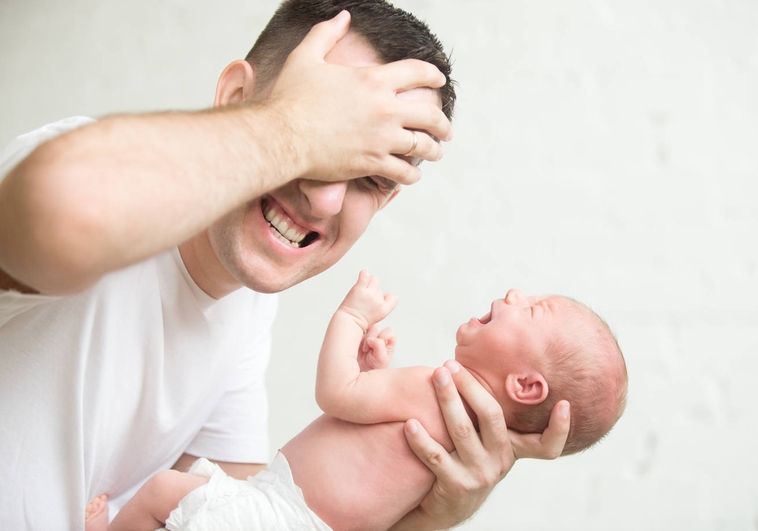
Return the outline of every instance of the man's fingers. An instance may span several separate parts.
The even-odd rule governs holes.
[[[437,477],[434,487],[423,501],[420,507],[426,505],[448,507],[464,519],[472,514],[496,485],[510,470],[515,460],[506,431],[502,413],[497,402],[460,364],[447,362],[446,366],[435,369],[432,376],[436,393],[448,432],[455,446],[455,451],[448,454],[442,446],[432,439],[418,422],[412,419],[405,422],[405,433],[408,442],[415,454]],[[472,408],[480,417],[479,421],[480,427],[492,423],[501,425],[505,433],[499,443],[489,448],[483,445],[462,400],[461,394],[466,401],[471,400]],[[457,518],[454,522],[460,522],[462,518]],[[499,417],[492,412],[499,411]]]
[[[435,66],[430,63],[416,59],[406,59],[386,64],[381,67],[392,81],[396,92],[408,91],[412,89],[424,87],[437,88],[444,86],[447,80],[444,74]]]
[[[414,184],[420,180],[422,175],[420,168],[419,168],[396,156],[392,155],[387,155],[382,161],[381,166],[376,168],[374,174],[391,180],[402,185],[410,185]]]
[[[445,448],[432,438],[421,424],[421,423],[414,419],[410,419],[405,422],[404,431],[407,441],[411,449],[422,463],[424,463],[435,475],[439,481],[449,480],[453,475],[455,468],[453,467],[452,458]]]
[[[557,402],[552,411],[548,426],[542,434],[522,434],[510,431],[510,437],[514,453],[518,458],[555,459],[562,454],[568,435],[570,427],[570,407],[568,402],[564,400]]]
[[[461,459],[467,462],[472,459],[478,459],[484,450],[475,427],[461,400],[460,391],[453,382],[450,372],[447,367],[436,368],[433,374],[433,380],[439,404],[450,436]]]
[[[452,126],[439,105],[440,97],[438,91],[429,84],[422,84],[408,90],[397,91],[397,79],[394,86],[395,95],[403,120],[403,126],[408,129],[424,131],[442,141],[448,141],[452,139]],[[404,71],[402,66],[413,65],[423,65],[421,72],[436,73],[440,75],[443,82],[440,86],[444,85],[445,77],[432,65],[418,61],[401,61],[376,68],[388,68],[389,72],[400,74],[413,74],[413,70]],[[406,153],[411,146],[407,144],[406,150],[399,154]]]
[[[325,57],[337,43],[341,39],[348,33],[351,18],[349,12],[343,10],[333,18],[314,25],[313,27],[298,46],[292,53],[291,56],[305,56],[312,60],[323,61]]]
[[[444,363],[452,375],[456,387],[458,391],[477,417],[482,442],[486,449],[502,448],[502,452],[510,452],[510,442],[502,408],[495,398],[483,388],[479,381],[474,378],[469,371],[462,367],[457,361],[450,360]]]
[[[429,135],[429,141],[438,143],[435,139],[446,142],[452,139],[453,132],[451,123],[440,107],[427,99],[423,101],[408,99],[397,102],[398,113],[401,117],[403,127],[410,130],[422,131]],[[408,133],[401,135],[405,138],[399,139],[403,141],[399,154],[403,155],[408,152],[411,147],[412,136]]]
[[[429,134],[419,130],[414,131],[402,130],[399,133],[393,153],[409,163],[415,166],[421,161],[427,161],[434,162],[440,160],[444,154],[444,150],[439,142],[435,141]]]

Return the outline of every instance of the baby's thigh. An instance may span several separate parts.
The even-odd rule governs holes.
[[[165,470],[154,475],[145,485],[143,503],[149,507],[150,513],[160,521],[165,522],[171,512],[178,506],[180,501],[192,491],[208,482],[209,478],[172,470]]]

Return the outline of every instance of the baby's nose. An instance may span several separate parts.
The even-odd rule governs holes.
[[[513,305],[518,305],[521,301],[525,299],[524,295],[520,290],[516,289],[511,289],[506,293],[505,300],[506,304]]]

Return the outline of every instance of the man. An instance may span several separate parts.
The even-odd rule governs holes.
[[[340,259],[366,228],[373,214],[398,195],[397,184],[412,184],[420,178],[417,162],[438,160],[443,152],[437,140],[449,140],[453,95],[446,55],[423,23],[381,1],[294,0],[282,4],[245,61],[234,61],[220,76],[213,109],[197,113],[165,113],[62,121],[16,141],[0,159],[0,312],[0,413],[3,419],[0,446],[0,514],[5,528],[81,529],[87,500],[106,492],[117,508],[155,471],[171,467],[184,469],[199,456],[209,457],[237,478],[258,472],[267,460],[264,374],[277,293],[326,269]],[[450,526],[470,516],[519,456],[556,457],[568,431],[566,411],[556,412],[546,437],[514,438],[514,452],[498,407],[468,374],[436,373],[440,402],[457,450],[449,455],[412,419],[405,428],[411,448],[439,479],[424,501],[395,526],[399,529],[434,529]],[[479,417],[480,437],[474,430],[455,387]]]

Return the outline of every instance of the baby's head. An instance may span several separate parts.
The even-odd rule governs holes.
[[[503,408],[509,428],[526,433],[540,433],[547,427],[552,408],[560,400],[568,400],[571,405],[571,426],[563,455],[579,452],[593,445],[609,432],[623,412],[626,400],[627,376],[625,362],[615,338],[606,323],[589,308],[567,297],[553,296],[527,297],[517,290],[510,290],[505,297],[492,302],[491,312],[480,319],[473,318],[458,329],[457,336],[456,359],[489,388]]]

